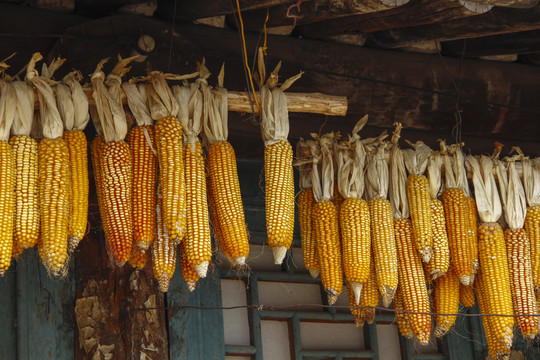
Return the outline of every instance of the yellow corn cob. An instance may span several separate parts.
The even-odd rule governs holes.
[[[39,180],[38,185],[41,221],[41,235],[38,244],[39,253],[43,263],[48,271],[55,276],[61,276],[66,264],[68,239],[69,213],[69,200],[71,189],[69,167],[69,152],[67,144],[63,138],[49,139],[45,138],[40,141],[38,148],[38,166]]]
[[[472,285],[468,286],[466,286],[460,283],[459,295],[460,297],[460,303],[465,307],[473,307],[476,303],[476,301],[473,287]]]
[[[181,267],[182,275],[185,281],[190,292],[194,291],[198,282],[200,278],[197,272],[190,262],[187,254],[185,249],[187,242],[183,242],[179,245],[180,257],[180,263]]]
[[[151,126],[147,125],[145,126],[137,126],[131,129],[128,135],[127,140],[131,153],[133,164],[133,217],[134,243],[143,250],[149,249],[148,248],[154,240],[156,231],[156,218],[155,211],[156,207],[157,165],[157,161],[152,149],[154,146],[154,132]]]
[[[101,163],[103,194],[104,215],[106,219],[107,226],[104,228],[107,242],[114,258],[118,266],[122,266],[129,258],[131,254],[133,239],[132,180],[132,163],[130,150],[128,144],[123,141],[110,141],[105,143]]]
[[[433,280],[438,277],[444,275],[447,271],[450,264],[450,252],[446,227],[443,204],[440,200],[432,198],[431,201],[431,223],[433,243],[432,244],[432,259],[425,265]]]
[[[328,295],[328,301],[330,305],[334,304],[341,293],[343,289],[343,278],[341,246],[340,245],[338,223],[337,225],[338,216],[336,206],[330,201],[319,201],[315,206],[313,212],[313,224],[317,241],[317,249],[322,285]]]
[[[430,313],[430,303],[428,295],[420,256],[415,248],[413,240],[412,225],[409,219],[402,218],[394,220],[394,228],[398,253],[399,275],[399,282],[402,290],[404,310],[426,313]],[[431,316],[423,314],[409,314],[409,318],[415,336],[422,345],[427,345],[429,341],[431,329]]]
[[[6,141],[0,141],[0,162],[2,165],[2,169],[0,169],[0,254],[0,276],[4,276],[10,265],[13,249],[14,225],[15,207],[15,182],[16,178],[15,161],[11,147]]]
[[[205,163],[200,142],[196,141],[193,145],[187,144],[184,150],[184,158],[186,178],[187,226],[187,234],[185,240],[185,250],[188,261],[200,277],[205,277],[207,272],[208,266],[212,256],[212,250],[207,198],[205,168]]]
[[[400,287],[398,287],[394,298],[394,302],[395,316],[399,331],[401,335],[408,339],[413,339],[414,335],[409,317],[409,314],[399,310],[405,310],[403,300],[403,295]]]
[[[23,253],[25,249],[14,241],[13,244],[12,256],[16,261],[22,253]]]
[[[163,209],[162,211],[163,199],[161,194],[158,190],[156,211],[157,225],[157,236],[152,247],[152,262],[154,277],[158,280],[159,290],[163,292],[167,292],[169,287],[170,281],[174,274],[176,265],[176,243],[168,234],[167,226],[163,217]]]
[[[13,241],[14,257],[20,255],[24,249],[33,247],[39,239],[40,223],[38,189],[38,145],[36,141],[27,135],[12,136],[9,142],[13,152],[16,172],[15,189],[16,204],[14,236]]]
[[[478,242],[480,263],[482,268],[483,285],[481,285],[489,314],[514,315],[511,295],[510,276],[509,274],[506,249],[503,232],[498,223],[485,223],[480,225],[478,229],[479,240]],[[508,317],[495,317],[490,321],[493,332],[500,343],[510,348],[513,338],[513,334],[514,318]]]
[[[468,234],[469,222],[469,214],[466,197],[461,189],[457,188],[448,188],[443,193],[443,202],[450,253],[451,260],[455,273],[460,279],[461,283],[467,286],[472,284],[473,280],[473,264],[478,255],[474,254],[469,242]]]
[[[163,199],[163,215],[168,231],[170,237],[178,243],[183,240],[186,233],[186,189],[183,157],[182,128],[181,122],[174,117],[169,116],[155,122],[155,138],[159,167],[159,181],[162,187]]]
[[[214,195],[209,176],[209,174],[207,174],[206,178],[207,192],[209,207],[211,221],[211,225],[212,231],[214,238],[218,243],[221,250],[226,257],[232,262],[232,258],[230,256],[227,252],[227,248],[224,242],[223,238],[223,234],[220,227],[218,217],[217,210],[214,198]],[[206,166],[208,169],[208,162]]]
[[[319,266],[317,256],[317,248],[316,239],[314,235],[313,228],[312,214],[315,201],[312,189],[308,189],[300,192],[298,196],[298,211],[303,257],[304,264],[314,279],[319,275]]]
[[[226,250],[224,253],[232,259],[234,265],[238,265],[243,266],[249,254],[249,245],[240,188],[236,166],[236,158],[232,146],[227,141],[219,141],[212,144],[209,149],[207,157],[213,199],[215,204],[220,230]]]
[[[533,278],[534,285],[537,292],[540,288],[540,204],[532,207],[528,207],[527,210],[525,220],[524,227],[530,240],[531,246],[531,255]]]
[[[393,220],[391,205],[387,199],[379,198],[368,202],[371,228],[372,248],[372,252],[374,256],[376,275],[380,293],[383,298],[384,307],[388,307],[393,300],[395,291],[398,285],[398,266],[396,245],[396,241],[394,233]]]
[[[418,175],[410,174],[407,179],[407,194],[413,230],[414,241],[416,248],[424,262],[430,262],[432,255],[432,240],[431,217],[431,206],[429,188],[429,183],[427,179],[424,175]]]
[[[375,272],[374,263],[375,262],[371,261],[371,272],[362,290],[360,298],[360,306],[367,307],[361,310],[361,315],[363,320],[370,324],[374,323],[375,317],[375,308],[379,302],[379,296],[380,296]]]
[[[264,157],[265,156],[264,168],[265,174],[265,196],[266,220],[268,243],[272,249],[274,254],[274,262],[278,265],[282,263],[287,251],[290,247],[293,241],[294,219],[294,180],[292,163],[293,157],[293,152],[291,144],[285,140],[280,141],[265,147]]]
[[[348,300],[350,308],[350,311],[354,318],[356,327],[363,327],[365,322],[364,317],[362,311],[362,310],[364,310],[357,307],[361,306],[356,304],[355,297],[353,291],[351,287],[347,286],[347,290]]]
[[[105,205],[103,202],[103,177],[101,164],[101,160],[103,156],[103,152],[105,145],[105,140],[103,136],[97,136],[91,143],[91,151],[92,165],[97,198],[98,202],[98,206],[103,229],[107,234],[106,228],[107,228],[105,212]]]
[[[530,251],[530,242],[523,227],[515,230],[505,229],[505,237],[510,277],[510,281],[512,293],[513,308],[516,315],[524,315],[516,318],[518,328],[524,337],[533,339],[538,332],[539,320],[537,316],[526,316],[529,315],[538,314],[538,312],[532,277],[532,273]]]
[[[478,237],[477,233],[478,223],[478,217],[476,203],[475,199],[471,197],[466,197],[467,209],[467,216],[469,220],[469,227],[467,233],[468,237],[467,240],[467,244],[470,250],[469,251],[473,256],[472,260],[472,264],[473,274],[477,272],[479,268],[478,249]]]
[[[459,311],[459,296],[460,284],[459,279],[455,274],[451,267],[446,274],[438,278],[437,278],[435,286],[435,309],[438,314],[457,314]],[[436,325],[435,332],[435,337],[442,337],[451,329],[455,322],[457,317],[456,315],[449,316],[443,315],[435,315],[435,321]]]
[[[356,198],[348,198],[342,203],[339,214],[340,218],[343,255],[343,261],[345,276],[348,283],[348,287],[351,287],[355,296],[356,304],[359,304],[361,295],[362,287],[369,279],[371,270],[371,237],[369,213],[369,208],[367,204],[364,200]]]
[[[144,269],[147,263],[148,257],[148,253],[149,251],[142,249],[138,246],[133,246],[132,249],[131,255],[129,261],[133,268],[140,270]]]
[[[79,129],[74,131],[66,131],[63,135],[69,150],[71,181],[71,199],[72,205],[71,209],[68,236],[68,247],[70,251],[74,250],[85,235],[88,221],[88,201],[89,187],[88,170],[87,147],[87,140],[85,134]]]

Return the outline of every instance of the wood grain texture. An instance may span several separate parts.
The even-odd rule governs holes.
[[[503,7],[524,8],[532,8],[538,4],[538,0],[468,0],[468,2],[474,2],[480,4],[490,5]]]

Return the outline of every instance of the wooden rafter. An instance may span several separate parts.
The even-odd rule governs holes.
[[[478,38],[473,38],[465,40],[456,40],[441,43],[442,54],[450,56],[460,56],[464,48],[464,56],[471,57],[501,55],[518,54],[526,54],[540,52],[540,30],[532,30],[523,32],[508,34],[490,36]]]

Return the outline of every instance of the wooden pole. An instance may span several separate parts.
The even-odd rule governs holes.
[[[289,112],[322,114],[323,115],[346,116],[348,104],[346,96],[335,96],[318,93],[285,93],[287,100]],[[246,113],[259,113],[258,109],[255,104],[250,101],[250,95],[246,92],[228,91],[228,109],[231,111]],[[89,100],[89,106],[95,106],[95,102],[92,95],[93,90],[91,86],[85,86],[83,89]],[[39,106],[37,93],[36,92],[34,108],[38,110]],[[124,105],[127,104],[125,95],[122,89],[122,100]],[[257,97],[260,99],[260,93],[256,92]]]

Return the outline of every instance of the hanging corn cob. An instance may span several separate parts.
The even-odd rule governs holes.
[[[432,259],[425,265],[433,281],[446,273],[450,264],[450,252],[446,227],[443,203],[438,198],[441,187],[441,169],[443,160],[439,152],[432,152],[428,160],[428,164],[427,171],[430,188],[431,204],[431,218],[432,240]]]
[[[394,301],[395,316],[399,331],[402,336],[408,339],[413,339],[414,335],[408,313],[403,311],[405,309],[404,307],[403,296],[400,285],[398,287],[395,294]]]
[[[198,277],[205,278],[212,255],[212,249],[208,208],[205,169],[205,160],[203,156],[201,144],[198,137],[203,125],[203,115],[204,101],[210,101],[213,99],[204,99],[202,87],[208,87],[206,80],[211,73],[202,64],[199,69],[200,77],[191,89],[186,86],[175,86],[173,90],[180,109],[178,117],[184,128],[184,158],[186,181],[187,225],[187,232],[183,248],[185,253],[184,255],[189,264],[197,273]]]
[[[342,142],[336,156],[337,160],[338,187],[341,194],[345,199],[339,210],[339,218],[341,226],[341,232],[343,255],[343,265],[348,288],[353,291],[356,305],[360,303],[362,288],[370,278],[371,262],[371,237],[369,211],[366,201],[361,198],[364,191],[364,177],[363,172],[366,154],[364,146],[360,140],[358,133],[366,124],[368,117],[364,116],[354,127],[351,138],[346,142]]]
[[[227,140],[228,133],[227,92],[223,87],[224,72],[221,70],[218,80],[218,90],[212,91],[207,88],[204,92],[205,98],[212,99],[209,116],[205,117],[204,130],[204,139],[207,146],[207,159],[212,200],[216,210],[217,217],[212,219],[213,223],[218,223],[222,239],[220,243],[223,252],[234,266],[244,266],[249,253],[249,243],[236,165],[236,159],[233,148]]]
[[[459,300],[460,282],[458,278],[451,267],[450,267],[445,275],[438,277],[435,283],[435,312],[441,314],[457,314],[459,311]],[[435,315],[435,321],[436,325],[435,332],[435,337],[443,337],[453,326],[457,317],[456,315]]]
[[[180,263],[182,275],[190,292],[194,291],[198,282],[200,278],[196,270],[189,261],[187,253],[185,249],[187,245],[186,240],[179,245],[179,251]]]
[[[459,300],[461,304],[465,307],[472,307],[476,304],[476,300],[474,291],[474,287],[472,285],[466,286],[460,283],[459,296]]]
[[[87,226],[89,185],[88,174],[87,145],[87,140],[83,131],[89,121],[88,104],[88,100],[80,84],[81,76],[79,72],[72,72],[64,77],[63,82],[57,85],[57,100],[59,111],[64,122],[64,139],[67,144],[69,152],[71,181],[70,196],[71,200],[69,230],[68,231],[68,249],[73,252],[86,233]]]
[[[374,261],[371,261],[371,271],[369,277],[364,286],[361,294],[360,299],[359,306],[363,307],[360,312],[360,316],[361,320],[366,322],[371,325],[375,319],[375,308],[379,303],[379,298],[380,296],[377,283],[374,265]]]
[[[469,155],[466,161],[471,165],[473,172],[473,182],[478,206],[478,210],[482,223],[478,228],[478,243],[481,272],[483,280],[481,286],[488,314],[513,315],[510,280],[504,235],[500,225],[496,222],[502,214],[502,209],[494,177],[492,171],[494,162],[491,158],[483,156],[479,160],[473,156]],[[489,322],[497,341],[508,349],[512,346],[513,335],[514,317],[493,317]]]
[[[447,148],[444,142],[441,142],[441,153],[443,157],[445,176],[445,189],[443,193],[443,204],[450,251],[450,255],[454,270],[462,283],[467,286],[473,283],[475,270],[478,266],[478,247],[476,239],[471,232],[470,212],[467,202],[467,197],[469,193],[464,166],[463,155],[460,146],[457,145]],[[453,165],[450,160],[450,156],[453,156]]]
[[[44,138],[38,144],[38,169],[39,177],[38,188],[41,220],[41,233],[38,248],[41,259],[48,272],[55,276],[64,275],[66,270],[69,222],[71,189],[70,184],[69,151],[66,143],[62,137],[63,133],[63,125],[52,90],[44,77],[40,77],[35,69],[35,63],[43,58],[37,52],[32,58],[27,70],[27,81],[31,82],[38,90],[41,120]]]
[[[101,173],[102,201],[103,208],[99,211],[106,221],[103,221],[106,239],[115,262],[118,266],[122,266],[130,257],[132,249],[133,237],[132,186],[132,163],[130,150],[128,145],[124,140],[128,130],[127,123],[120,96],[121,78],[130,68],[125,68],[131,59],[120,60],[107,79],[110,86],[108,90],[104,85],[105,75],[101,70],[107,59],[100,61],[92,77],[93,95],[96,102],[96,109],[104,134],[105,144],[102,145],[99,169]]]
[[[15,91],[11,85],[2,79],[0,79],[0,160],[2,167],[0,170],[0,276],[4,276],[10,266],[13,249],[14,225],[14,219],[16,208],[15,184],[16,178],[15,158],[11,147],[8,142],[10,129],[14,120],[16,108],[16,95]]]
[[[298,196],[298,213],[304,266],[308,269],[312,277],[315,278],[319,275],[319,267],[316,250],[317,246],[313,228],[312,214],[315,203],[315,199],[313,194],[311,177],[312,159],[310,145],[314,140],[308,140],[300,139],[297,144],[296,148],[297,152],[295,165],[299,167],[299,184],[300,192]]]
[[[144,269],[147,263],[148,259],[148,255],[149,251],[141,249],[139,246],[132,246],[132,252],[130,257],[129,262],[133,268],[140,270]]]
[[[34,117],[34,93],[30,84],[22,81],[13,81],[12,85],[17,97],[17,113],[11,130],[12,136],[9,142],[12,148],[15,161],[16,174],[15,187],[16,206],[13,244],[14,254],[20,254],[25,249],[33,247],[39,240],[40,223],[38,189],[38,142],[29,136],[31,131]]]
[[[537,292],[537,298],[540,299],[539,293],[540,287],[540,158],[533,160],[526,157],[522,160],[523,168],[523,183],[528,207],[527,207],[524,227],[530,240],[531,248],[531,256],[533,279],[534,285]]]
[[[413,230],[414,240],[417,250],[420,254],[423,262],[429,263],[432,256],[432,231],[431,222],[432,218],[429,188],[429,183],[427,177],[423,174],[427,166],[428,160],[431,153],[431,149],[421,141],[413,145],[414,149],[407,149],[403,151],[405,164],[409,174],[407,178],[407,196],[410,208],[410,213]]]
[[[403,309],[423,313],[430,313],[430,302],[427,290],[424,272],[419,252],[416,250],[413,235],[412,223],[409,217],[409,210],[407,198],[406,179],[406,172],[403,153],[398,144],[402,124],[395,123],[396,129],[392,136],[389,162],[390,168],[390,200],[394,217],[394,230],[398,259],[398,267],[399,283],[402,293]],[[431,329],[431,316],[426,314],[417,314],[409,313],[408,317],[415,336],[422,345],[428,345]]]
[[[154,136],[153,122],[148,108],[147,101],[146,88],[143,84],[138,86],[131,83],[124,83],[122,86],[125,92],[130,110],[134,117],[137,125],[130,130],[127,139],[131,153],[133,164],[133,176],[132,180],[133,202],[133,219],[134,241],[137,246],[143,250],[147,250],[154,240],[156,232],[156,216],[155,212],[156,206],[157,168],[157,163]]]
[[[533,339],[538,332],[539,320],[537,316],[530,316],[538,313],[533,281],[530,251],[530,241],[523,227],[525,219],[526,207],[525,191],[515,167],[516,156],[507,160],[508,171],[503,162],[496,159],[496,171],[506,222],[508,226],[504,233],[506,244],[510,277],[511,291],[514,312],[517,316],[516,321],[519,330],[524,337]]]
[[[152,261],[154,276],[158,281],[159,290],[163,292],[167,292],[169,287],[170,281],[174,275],[177,255],[177,246],[175,242],[168,234],[168,229],[166,225],[162,206],[164,200],[161,191],[160,186],[158,186],[157,193],[156,215],[157,221],[157,235],[152,247]]]
[[[354,293],[350,287],[347,287],[348,302],[350,307],[350,313],[353,315],[356,327],[363,327],[365,322],[362,309],[356,304]],[[376,289],[377,291],[378,293],[378,289]]]
[[[386,199],[389,185],[389,179],[388,166],[384,158],[384,152],[387,144],[381,141],[375,143],[373,151],[369,154],[367,164],[366,175],[367,173],[366,184],[367,196],[369,200],[368,204],[370,217],[371,230],[372,252],[374,257],[377,281],[383,301],[384,306],[388,307],[392,301],[398,284],[398,266],[396,244],[394,232],[392,210],[390,202]]]
[[[322,135],[319,141],[321,152],[321,156],[317,156],[315,148],[311,150],[314,155],[312,175],[312,180],[314,197],[317,202],[313,210],[313,224],[317,245],[317,252],[322,284],[324,289],[327,293],[328,299],[328,303],[332,305],[336,302],[343,289],[343,281],[342,258],[339,235],[338,220],[338,214],[335,206],[330,200],[333,193],[334,183],[334,170],[331,149],[333,138],[333,133]],[[319,162],[321,169],[320,176],[318,166]]]
[[[287,102],[284,91],[292,85],[303,73],[289,79],[279,88],[277,88],[278,74],[281,65],[280,61],[274,70],[261,88],[261,103],[262,107],[261,128],[262,137],[265,144],[265,164],[264,168],[265,178],[265,198],[266,222],[268,242],[273,252],[275,264],[280,265],[283,261],[287,252],[293,242],[294,218],[294,181],[292,161],[293,157],[292,147],[287,138],[289,130],[289,121],[287,107]],[[263,58],[261,48],[259,54],[259,70],[262,71],[261,79],[265,79]]]

